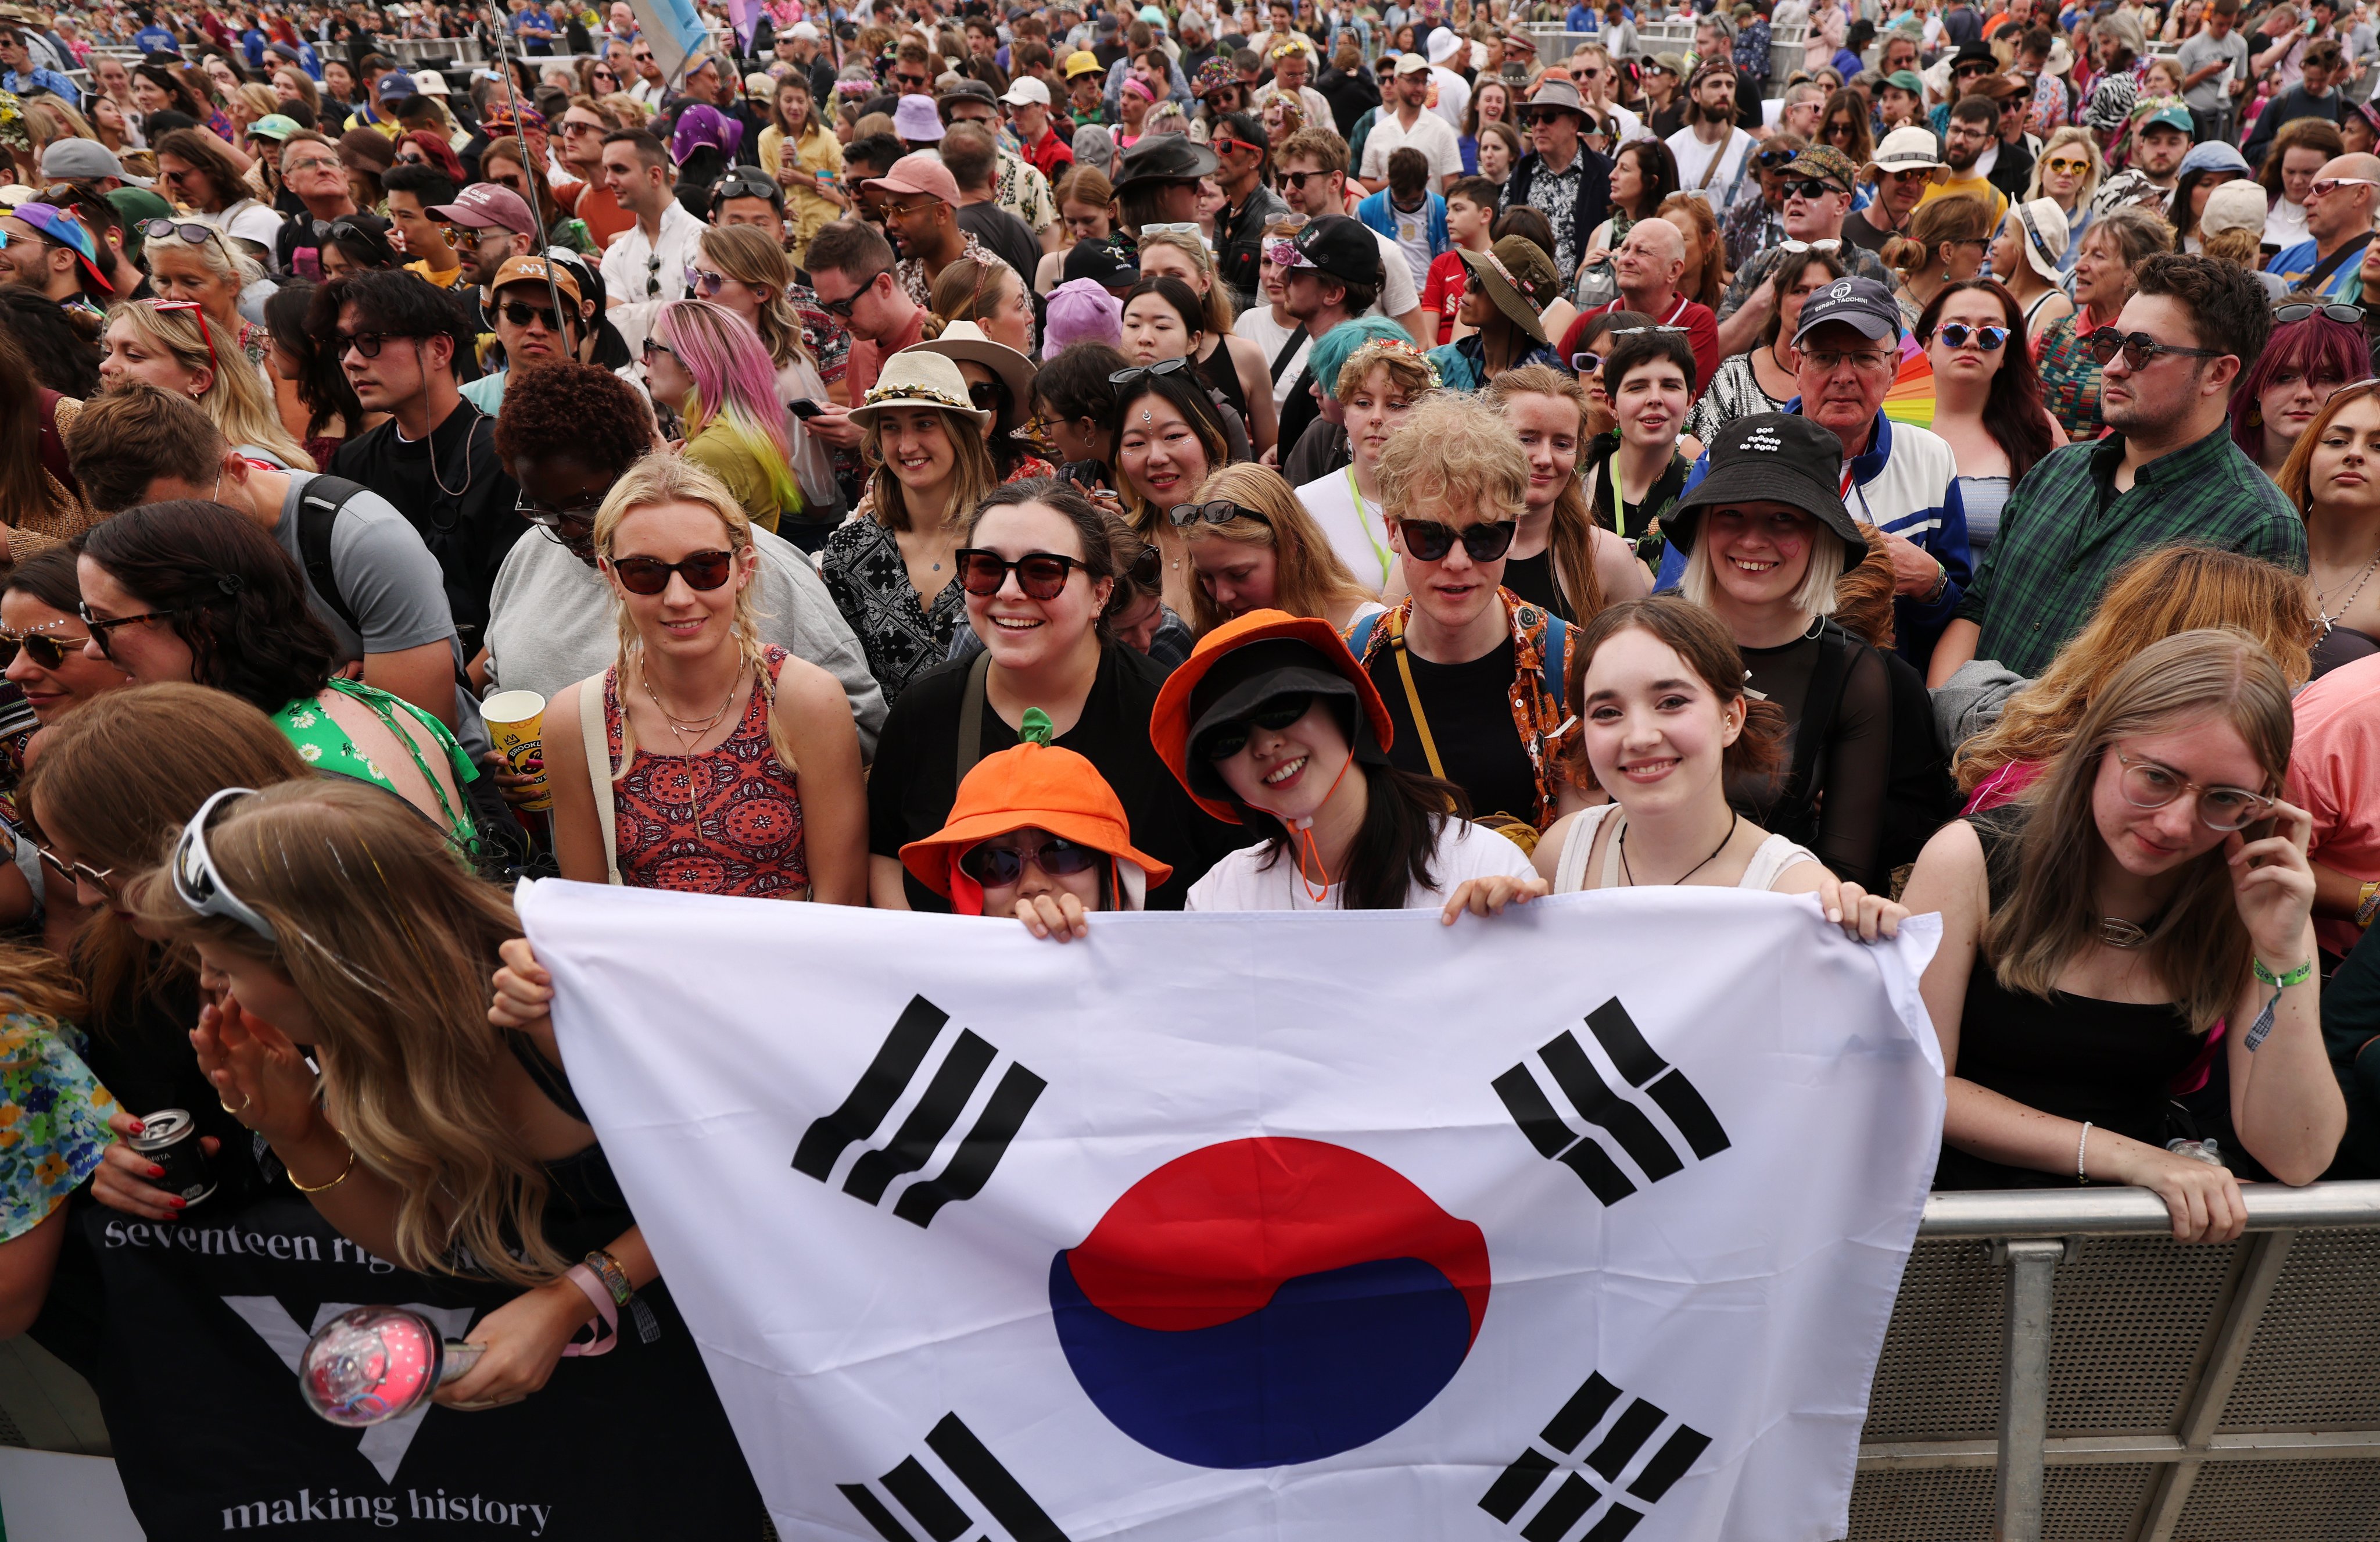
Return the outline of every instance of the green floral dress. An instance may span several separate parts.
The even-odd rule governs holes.
[[[100,1164],[103,1151],[115,1138],[106,1122],[117,1106],[80,1057],[84,1041],[77,1029],[28,1014],[11,1012],[0,1017],[0,1242],[24,1235],[48,1218]]]
[[[395,719],[400,712],[428,731],[443,753],[457,789],[479,777],[479,770],[442,722],[426,712],[385,691],[348,679],[333,678],[326,688],[365,704],[411,753],[416,767],[432,788],[450,834],[468,848],[477,842],[477,826],[467,802],[451,802],[419,747]],[[343,728],[310,696],[295,699],[273,716],[273,722],[295,746],[300,757],[320,770],[356,777],[395,794],[398,790],[384,772],[358,749]]]

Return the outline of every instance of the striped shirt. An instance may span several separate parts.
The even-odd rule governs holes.
[[[2138,468],[2131,488],[2119,494],[2113,481],[2125,449],[2119,434],[2059,448],[2034,465],[2010,496],[1997,535],[1957,614],[1982,628],[1973,657],[1996,661],[2022,677],[2036,678],[2088,618],[2107,581],[2125,562],[2144,550],[2183,540],[2258,557],[2301,574],[2307,566],[2303,522],[2277,488],[2232,441],[2226,424],[2200,440]]]

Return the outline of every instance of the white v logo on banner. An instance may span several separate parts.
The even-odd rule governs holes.
[[[298,1373],[302,1353],[314,1330],[358,1303],[324,1303],[319,1306],[311,1328],[302,1327],[275,1298],[269,1296],[225,1296],[222,1299],[278,1354],[294,1377]],[[429,1410],[427,1403],[411,1414],[365,1429],[357,1448],[388,1483],[393,1481]],[[407,1303],[406,1307],[431,1319],[448,1337],[460,1337],[467,1329],[473,1313],[468,1307],[439,1307]]]

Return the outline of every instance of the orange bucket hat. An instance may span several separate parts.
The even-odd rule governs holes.
[[[1245,823],[1213,767],[1193,756],[1193,743],[1214,723],[1241,716],[1273,696],[1299,691],[1353,699],[1358,718],[1370,727],[1369,740],[1347,722],[1356,760],[1384,763],[1394,729],[1376,687],[1327,619],[1293,617],[1276,609],[1258,609],[1227,622],[1200,638],[1189,658],[1167,678],[1151,716],[1152,746],[1196,802],[1220,821]]]
[[[1038,707],[1026,712],[1018,746],[984,757],[961,782],[945,826],[934,835],[903,845],[898,855],[908,872],[928,887],[952,900],[961,914],[982,914],[982,887],[958,866],[964,853],[986,839],[1032,826],[1110,855],[1116,867],[1118,904],[1132,911],[1145,908],[1147,890],[1170,879],[1173,869],[1131,845],[1128,817],[1120,800],[1091,762],[1078,753],[1050,744],[1051,722]]]

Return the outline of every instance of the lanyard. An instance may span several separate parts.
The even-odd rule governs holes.
[[[1618,463],[1618,445],[1614,449],[1608,460],[1605,473],[1606,483],[1610,495],[1616,534],[1626,537],[1624,487],[1621,482]]]
[[[1380,565],[1382,586],[1389,577],[1391,556],[1372,534],[1371,522],[1366,510],[1366,502],[1359,491],[1351,464],[1342,469],[1357,521]]]

